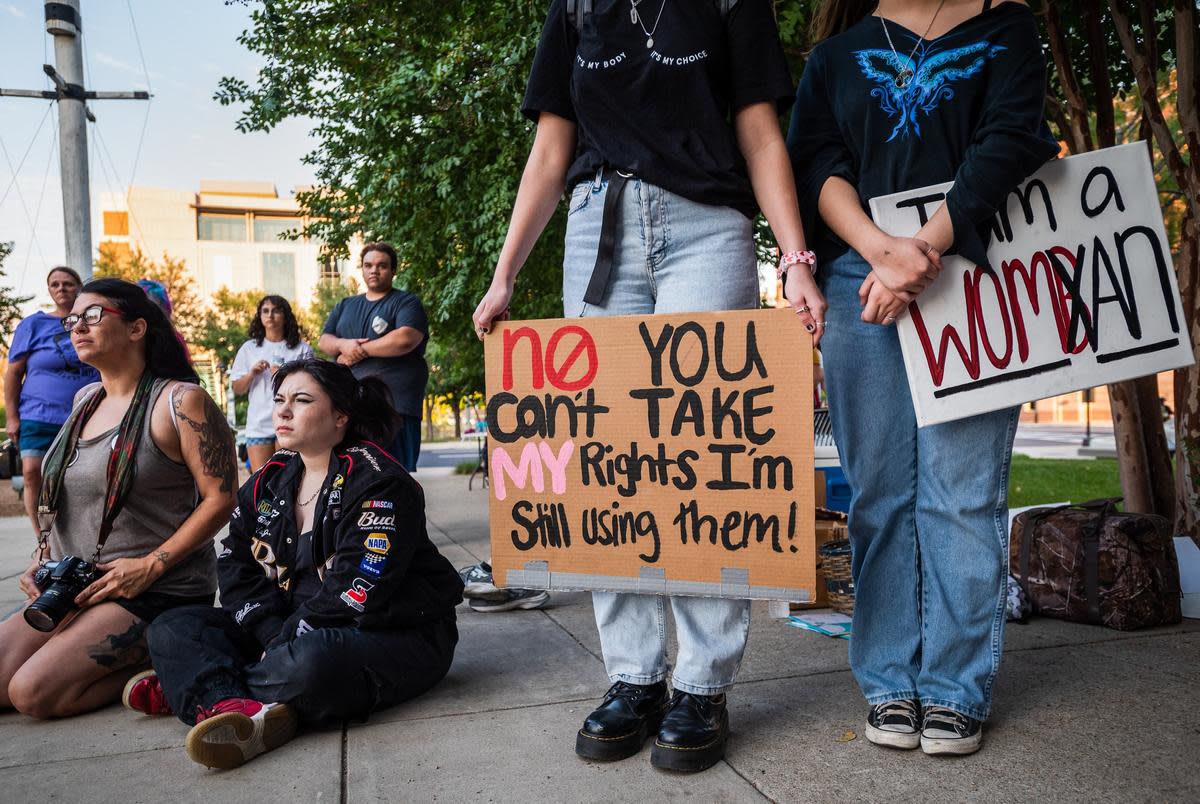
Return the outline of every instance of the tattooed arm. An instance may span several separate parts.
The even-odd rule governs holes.
[[[168,457],[179,457],[190,470],[200,497],[198,505],[174,533],[148,555],[140,558],[118,559],[98,567],[106,573],[76,598],[78,605],[89,605],[109,598],[132,598],[142,593],[169,569],[198,549],[212,546],[216,533],[227,523],[236,503],[237,480],[236,455],[233,434],[217,406],[204,390],[195,385],[178,383],[161,395],[154,411],[151,432],[156,443]],[[178,429],[170,424],[172,411]]]

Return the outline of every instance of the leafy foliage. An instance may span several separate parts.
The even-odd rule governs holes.
[[[99,254],[94,267],[94,274],[96,278],[107,277],[120,278],[133,282],[145,278],[161,282],[167,289],[173,308],[172,322],[189,343],[200,343],[200,326],[204,313],[204,303],[195,292],[195,279],[184,260],[173,258],[164,253],[159,261],[152,260],[139,250],[131,251],[116,244],[102,243],[99,247]]]
[[[319,145],[305,160],[315,168],[318,189],[297,195],[312,221],[305,234],[328,243],[348,243],[355,235],[394,242],[400,257],[397,284],[421,296],[438,339],[455,345],[439,358],[482,388],[482,348],[471,332],[470,315],[488,285],[504,236],[515,192],[532,139],[533,127],[518,110],[547,5],[543,2],[357,2],[353,0],[266,0],[252,4],[251,26],[239,40],[266,61],[254,85],[235,77],[224,78],[216,97],[223,103],[242,106],[241,131],[266,131],[289,117],[310,118]],[[558,291],[565,217],[560,210],[525,265],[512,306],[519,317],[546,317],[562,314]]]
[[[357,293],[358,283],[352,276],[346,283],[327,280],[318,283],[314,288],[312,300],[308,306],[296,311],[303,338],[310,343],[318,356],[329,357],[319,351],[316,345],[329,314],[341,299]]]
[[[14,289],[6,285],[0,285],[0,348],[7,352],[10,337],[15,327],[23,317],[21,306],[31,300],[33,296],[21,296],[15,293]],[[4,260],[12,253],[13,243],[0,242],[0,280],[7,275],[3,267]]]
[[[190,342],[197,346],[214,352],[219,362],[224,364],[227,370],[232,367],[234,357],[241,346],[247,339],[247,330],[254,316],[258,302],[264,294],[261,290],[234,291],[222,286],[212,297],[209,305],[203,314],[194,337]]]

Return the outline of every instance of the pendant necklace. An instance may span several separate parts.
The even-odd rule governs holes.
[[[646,43],[647,50],[652,48],[654,44],[653,35],[657,28],[667,1],[663,1],[655,21],[651,29],[647,31],[637,8],[643,0],[630,0],[631,4],[631,11],[630,13],[631,21],[639,26],[647,38]]]
[[[900,69],[893,83],[899,89],[906,89],[914,77],[914,73],[910,66],[902,65],[898,54],[891,39],[887,24],[886,18],[879,16],[886,39]],[[932,27],[944,5],[945,0],[941,0],[924,33],[917,40],[908,58],[908,65],[912,64],[913,57]]]

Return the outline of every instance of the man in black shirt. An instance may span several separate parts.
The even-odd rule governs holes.
[[[342,364],[350,366],[357,378],[377,376],[387,384],[391,393],[393,406],[400,419],[396,437],[391,445],[382,445],[410,472],[415,471],[420,449],[420,427],[428,370],[424,356],[428,333],[428,324],[424,308],[416,295],[393,287],[396,270],[396,251],[386,241],[365,244],[361,253],[361,265],[366,293],[341,300],[329,315],[318,343],[319,348]]]

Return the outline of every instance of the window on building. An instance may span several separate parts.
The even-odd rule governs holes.
[[[291,253],[263,253],[262,259],[263,288],[269,293],[279,295],[286,299],[292,300],[296,298],[295,282],[295,255]]]
[[[267,216],[255,214],[253,221],[254,242],[278,242],[282,233],[291,230],[300,230],[302,226],[302,220],[296,217],[286,216]]]
[[[129,216],[127,211],[103,211],[103,226],[104,234],[108,236],[128,236],[129,232]]]
[[[340,281],[341,278],[348,264],[347,260],[339,258],[333,255],[326,254],[321,256],[319,278],[323,281]]]
[[[219,214],[200,212],[198,216],[198,239],[204,241],[243,242],[247,240],[246,224],[244,215]]]

